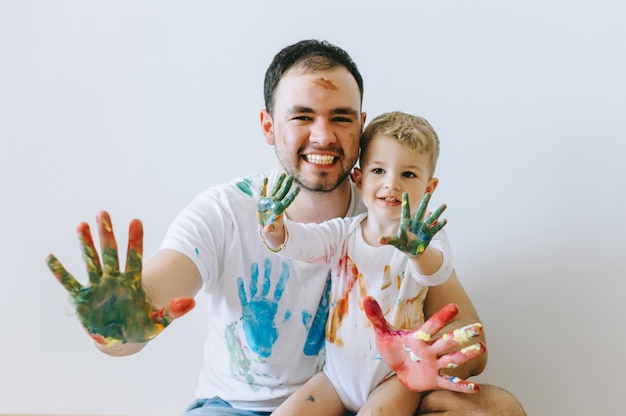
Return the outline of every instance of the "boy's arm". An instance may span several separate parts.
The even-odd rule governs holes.
[[[445,306],[451,303],[458,305],[459,312],[454,319],[439,331],[433,338],[441,336],[441,334],[461,328],[474,323],[480,323],[480,319],[474,306],[459,280],[454,270],[448,280],[442,284],[430,287],[424,305],[424,310],[425,318],[428,319]],[[445,374],[453,375],[463,379],[480,374],[485,369],[487,362],[487,351],[484,354],[453,369],[448,369],[444,370]],[[487,343],[483,332],[474,340],[484,345]]]

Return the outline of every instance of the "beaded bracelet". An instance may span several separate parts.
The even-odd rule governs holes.
[[[283,243],[276,248],[275,249],[269,246],[263,237],[261,227],[259,227],[259,237],[263,245],[264,245],[266,249],[274,253],[277,253],[281,251],[285,246],[288,240],[289,236],[289,234],[286,227],[284,228],[285,232],[285,238]]]

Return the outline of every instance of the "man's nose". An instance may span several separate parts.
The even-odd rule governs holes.
[[[310,137],[310,142],[316,143],[323,146],[327,145],[336,141],[337,139],[334,131],[330,122],[326,120],[322,119],[318,119],[313,124],[311,128]]]

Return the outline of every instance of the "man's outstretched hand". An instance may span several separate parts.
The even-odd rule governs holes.
[[[441,337],[431,342],[432,335],[438,332],[458,314],[458,307],[453,304],[447,305],[429,319],[417,329],[409,330],[399,330],[390,328],[376,300],[368,295],[363,301],[363,307],[368,318],[373,325],[376,335],[376,343],[381,357],[385,362],[397,375],[399,380],[407,389],[420,392],[441,389],[467,393],[473,393],[479,390],[478,384],[472,383],[457,377],[441,374],[441,370],[447,368],[454,368],[483,354],[486,350],[484,344],[471,342],[482,333],[482,326],[478,323],[467,326],[445,334]],[[468,344],[472,344],[459,350],[447,352]]]
[[[193,308],[195,303],[193,299],[188,297],[174,299],[165,307],[158,309],[153,307],[149,298],[142,286],[141,277],[142,268],[143,230],[141,222],[135,218],[130,224],[126,266],[124,272],[119,271],[118,251],[109,214],[102,211],[97,217],[97,221],[102,251],[103,268],[94,245],[89,225],[83,222],[77,227],[83,258],[86,264],[89,284],[85,286],[81,285],[64,267],[54,255],[49,255],[46,260],[50,270],[69,293],[79,319],[86,331],[98,344],[109,347],[118,343],[143,343],[155,337],[170,323]]]

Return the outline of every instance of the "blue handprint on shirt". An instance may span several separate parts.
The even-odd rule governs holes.
[[[309,331],[303,350],[304,354],[308,356],[317,356],[324,345],[325,339],[325,327],[327,320],[330,303],[329,299],[331,286],[330,274],[327,279],[325,289],[317,309],[314,319],[311,320],[312,316],[307,311],[303,311],[303,323]]]
[[[251,279],[249,287],[249,300],[246,294],[243,278],[238,277],[238,292],[243,311],[242,320],[243,328],[249,347],[260,356],[265,358],[271,355],[272,348],[278,337],[275,321],[278,303],[282,296],[289,277],[289,271],[287,265],[282,261],[281,266],[281,274],[274,291],[273,298],[267,298],[270,293],[272,264],[270,259],[265,259],[265,268],[260,295],[257,294],[257,288],[259,272],[257,263],[253,263],[251,267]]]

